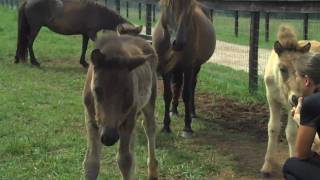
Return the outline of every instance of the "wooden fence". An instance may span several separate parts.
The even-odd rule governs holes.
[[[304,29],[304,39],[308,39],[308,32],[309,14],[314,13],[320,13],[320,1],[316,1],[306,0],[302,1],[292,0],[264,0],[266,1],[254,0],[199,0],[210,9],[212,14],[215,10],[234,11],[234,33],[235,37],[239,37],[239,12],[249,12],[251,17],[250,30],[249,53],[249,91],[252,93],[256,91],[258,87],[258,59],[260,19],[261,12],[265,14],[265,41],[269,41],[269,29],[270,13],[297,13],[303,15]],[[158,0],[103,0],[106,5],[111,2],[115,4],[116,9],[120,14],[121,8],[121,1],[125,1],[125,7],[126,17],[129,17],[129,9],[130,3],[138,3],[138,9],[139,19],[143,18],[141,13],[145,13],[145,18],[146,34],[140,35],[143,37],[151,41],[152,24],[156,19],[156,7],[158,4]],[[13,8],[17,7],[18,0],[0,0],[1,5]],[[145,6],[145,10],[141,9],[143,4]]]

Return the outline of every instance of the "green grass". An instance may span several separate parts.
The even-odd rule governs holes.
[[[81,96],[85,77],[85,72],[78,63],[81,46],[81,36],[64,36],[53,33],[44,27],[35,43],[35,52],[42,66],[41,68],[35,68],[28,64],[13,64],[16,42],[16,24],[17,18],[16,11],[0,7],[0,128],[0,179],[82,179],[82,163],[86,147],[84,116]],[[160,176],[164,179],[205,179],[216,175],[224,169],[231,169],[241,174],[256,176],[256,169],[249,172],[242,172],[232,154],[225,154],[213,142],[218,140],[235,139],[240,140],[246,138],[246,135],[229,134],[218,125],[212,122],[212,117],[208,117],[205,116],[192,124],[196,133],[194,138],[190,140],[182,139],[179,134],[183,124],[182,119],[173,119],[172,128],[175,132],[170,135],[158,133],[157,142],[157,155],[160,165]],[[228,68],[207,63],[199,75],[199,91],[224,96],[246,103],[265,101],[263,89],[252,96],[248,94],[247,85],[247,73],[232,70]],[[103,149],[102,163],[100,179],[120,179],[120,174],[116,164],[116,158],[117,146]],[[139,122],[138,126],[135,151],[136,157],[136,173],[137,179],[146,179],[146,139]],[[162,126],[163,102],[160,95],[157,102],[157,120],[158,130]]]

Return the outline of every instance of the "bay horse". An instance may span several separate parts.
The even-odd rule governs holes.
[[[85,109],[88,146],[84,161],[84,174],[86,179],[96,179],[99,172],[100,163],[101,145],[113,146],[120,138],[118,164],[124,180],[131,179],[134,171],[134,156],[133,158],[134,137],[133,133],[138,113],[141,112],[145,116],[143,123],[148,142],[148,173],[149,179],[157,179],[157,162],[155,154],[155,135],[156,131],[155,116],[155,106],[157,89],[156,85],[157,79],[156,72],[158,60],[156,53],[150,44],[141,38],[127,35],[111,35],[98,38],[95,49],[91,54],[91,62],[88,71],[83,94]]]
[[[292,157],[296,155],[295,145],[297,130],[297,125],[301,123],[292,121],[291,109],[296,97],[301,97],[303,91],[296,79],[296,71],[299,66],[305,66],[300,61],[305,61],[304,56],[310,53],[320,53],[320,42],[315,40],[309,41],[304,40],[298,41],[297,36],[292,27],[286,25],[282,25],[279,30],[278,35],[278,40],[274,43],[274,47],[268,59],[264,74],[264,79],[266,90],[266,95],[269,107],[270,115],[268,125],[268,143],[263,166],[260,171],[266,177],[270,176],[273,170],[273,166],[277,158],[275,153],[277,153],[279,141],[278,140],[282,124],[281,119],[282,113],[288,113],[288,119],[285,131],[289,149],[289,156]],[[316,138],[313,146],[313,150],[317,151],[319,147],[320,143],[318,138]],[[319,71],[319,67],[313,67],[315,71]]]
[[[24,0],[18,10],[18,33],[17,48],[15,58],[15,63],[17,63],[21,60],[25,61],[29,50],[31,64],[36,66],[40,65],[34,54],[33,48],[33,44],[42,26],[44,26],[57,33],[65,35],[82,35],[83,39],[82,44],[82,51],[80,60],[80,64],[85,67],[89,65],[85,60],[85,58],[89,37],[93,42],[96,38],[96,33],[101,30],[114,30],[119,29],[121,34],[122,31],[131,34],[139,34],[142,29],[142,26],[136,27],[129,22],[114,11],[102,5],[89,1],[83,2],[75,0]]]
[[[191,125],[192,119],[191,114],[195,115],[194,95],[197,79],[197,75],[200,70],[202,64],[206,62],[212,55],[215,49],[216,41],[215,33],[213,25],[208,15],[199,4],[196,0],[160,0],[162,8],[161,17],[153,33],[153,43],[159,58],[159,63],[158,72],[163,76],[164,90],[164,100],[165,104],[164,125],[162,131],[167,132],[171,132],[170,125],[170,105],[173,96],[174,100],[172,106],[173,113],[177,113],[178,100],[180,95],[180,90],[183,83],[183,90],[182,94],[185,107],[185,125],[183,131],[182,136],[186,137],[190,137],[193,132]],[[171,81],[174,82],[173,86],[174,92],[172,94]]]

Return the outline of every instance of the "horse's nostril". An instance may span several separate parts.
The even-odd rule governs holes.
[[[292,104],[293,106],[297,106],[298,102],[298,97],[294,95],[291,97]]]

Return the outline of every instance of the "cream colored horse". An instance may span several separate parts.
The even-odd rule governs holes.
[[[295,156],[295,143],[297,127],[297,122],[292,121],[292,116],[290,112],[293,96],[301,96],[302,93],[297,86],[295,79],[295,69],[294,69],[296,61],[302,54],[312,52],[320,52],[320,42],[316,41],[297,41],[297,37],[292,28],[283,25],[278,32],[278,41],[274,45],[274,49],[269,57],[264,76],[264,80],[266,87],[266,94],[269,106],[270,113],[270,117],[268,125],[268,145],[264,163],[261,171],[265,176],[269,176],[272,171],[272,165],[277,157],[275,155],[278,145],[278,139],[281,127],[281,110],[285,108],[288,112],[288,122],[286,128],[286,136],[289,147],[289,153],[290,157]]]

